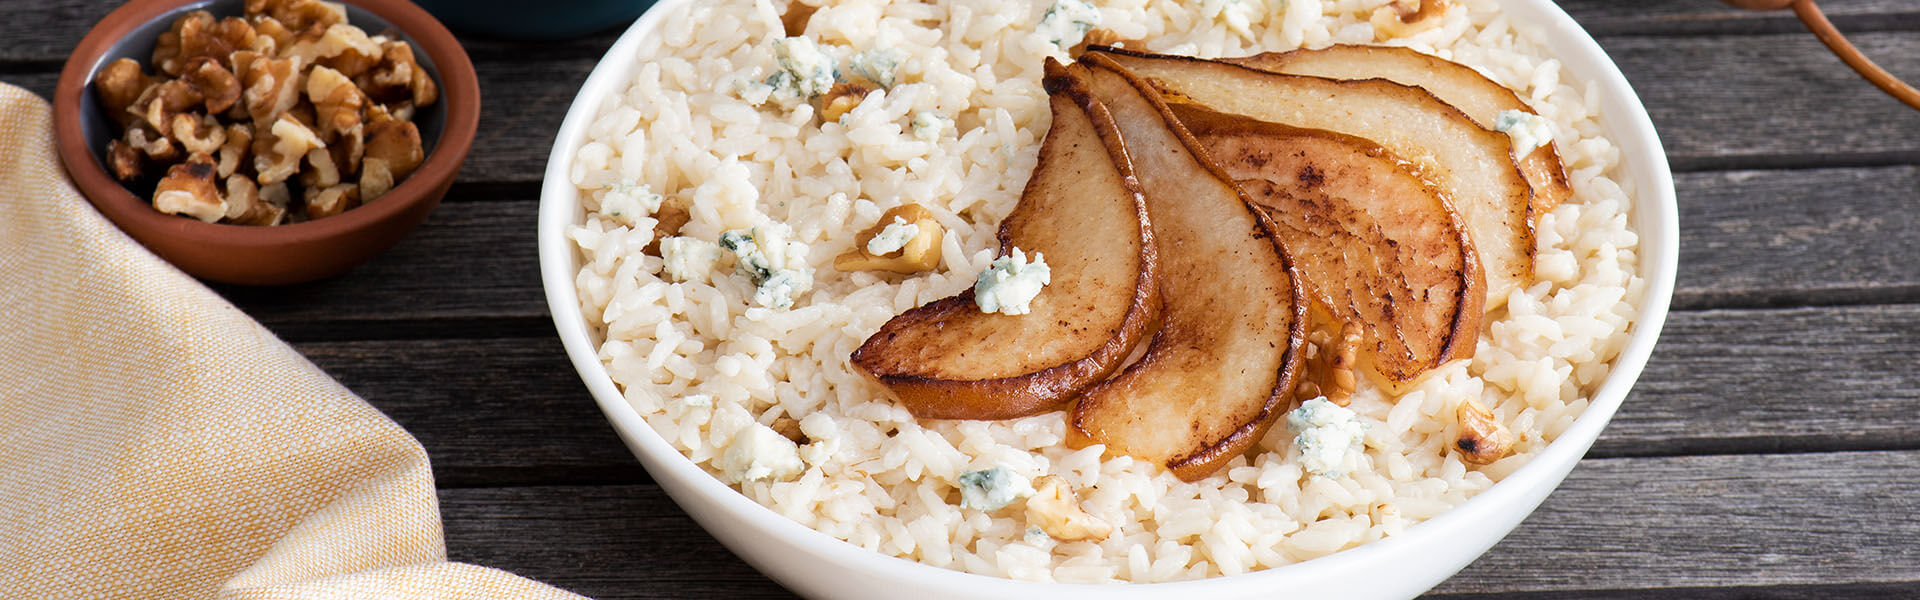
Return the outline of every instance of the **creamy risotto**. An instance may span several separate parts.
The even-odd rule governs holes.
[[[588,213],[569,233],[584,259],[577,283],[586,316],[601,338],[599,354],[634,409],[689,459],[779,514],[863,548],[956,570],[1028,580],[1073,582],[1174,581],[1235,574],[1307,560],[1389,536],[1465,501],[1523,465],[1573,422],[1623,346],[1643,287],[1629,215],[1633,192],[1615,179],[1620,151],[1601,135],[1595,88],[1568,78],[1531,32],[1513,25],[1492,0],[1457,1],[1437,25],[1394,40],[1370,22],[1382,0],[1033,1],[955,0],[936,3],[841,0],[820,8],[792,38],[783,30],[784,3],[729,0],[677,3],[636,55],[607,58],[638,62],[635,78],[601,105],[570,171]],[[1401,45],[1464,63],[1517,92],[1549,123],[1513,128],[1531,143],[1557,143],[1575,195],[1538,219],[1535,280],[1486,317],[1473,359],[1451,364],[1404,395],[1389,398],[1363,379],[1351,401],[1354,442],[1347,453],[1295,442],[1297,434],[1330,416],[1298,413],[1271,428],[1253,451],[1205,479],[1186,484],[1152,463],[1066,446],[1061,412],[1005,421],[918,421],[849,363],[848,356],[893,315],[969,288],[996,257],[998,223],[1018,201],[1051,118],[1040,75],[1044,57],[1060,58],[1095,25],[1140,49],[1215,58],[1350,42]],[[939,263],[919,274],[835,270],[832,263],[889,209],[909,202],[925,207],[944,232]],[[1466,464],[1448,445],[1459,434],[1454,411],[1468,398],[1486,407],[1514,436],[1514,454],[1485,466]],[[1041,529],[1036,506],[1060,505],[1062,489],[1091,518],[1112,527],[1103,539],[1063,542]],[[832,87],[838,72],[885,85],[824,115],[808,99]],[[685,221],[671,239],[654,239],[662,220]]]

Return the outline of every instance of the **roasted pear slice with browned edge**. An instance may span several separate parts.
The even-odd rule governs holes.
[[[1332,319],[1361,327],[1360,356],[1376,378],[1403,387],[1445,362],[1472,356],[1477,343],[1486,283],[1464,224],[1436,188],[1416,175],[1406,163],[1375,143],[1348,135],[1263,122],[1179,104],[1172,111],[1201,142],[1247,196],[1266,213],[1294,262],[1308,297],[1326,308]]]
[[[1050,59],[1045,66],[1053,120],[1039,152],[1039,160],[1015,209],[1002,221],[998,235],[1003,256],[1017,246],[1029,256],[1042,253],[1051,270],[1051,283],[1033,300],[1027,315],[984,313],[976,306],[972,290],[912,309],[892,319],[852,354],[852,363],[877,378],[918,418],[1000,420],[1060,409],[1084,388],[1109,376],[1158,322],[1161,300],[1157,249],[1145,202],[1132,165],[1108,111],[1090,96],[1085,79],[1069,75],[1061,64]]]
[[[1471,67],[1404,47],[1353,45],[1335,45],[1319,49],[1304,49],[1221,60],[1272,72],[1342,79],[1383,78],[1398,83],[1420,87],[1460,110],[1485,129],[1496,129],[1500,112],[1511,110],[1538,115],[1516,92],[1492,80]],[[1572,194],[1569,179],[1555,145],[1548,140],[1528,154],[1514,156],[1534,192],[1532,209],[1534,219],[1551,210]]]
[[[1193,137],[1179,123],[1152,88],[1103,56],[1087,55],[1074,68],[1089,68],[1094,96],[1111,110],[1142,182],[1160,251],[1165,320],[1141,357],[1115,377],[1088,389],[1070,414],[1068,440],[1075,448],[1104,443],[1108,453],[1124,454],[1160,465],[1187,482],[1206,477],[1251,446],[1289,405],[1304,353],[1306,303],[1301,283],[1270,222],[1246,200]]]
[[[1422,176],[1438,185],[1467,223],[1488,283],[1487,310],[1501,306],[1509,293],[1532,280],[1534,243],[1529,186],[1512,160],[1509,136],[1479,126],[1463,113],[1420,88],[1380,79],[1341,80],[1299,75],[1284,75],[1212,60],[1134,52],[1103,47],[1089,50],[1088,55],[1105,55],[1159,88],[1169,103],[1197,104],[1213,110],[1286,125],[1333,131],[1370,140],[1418,166]]]

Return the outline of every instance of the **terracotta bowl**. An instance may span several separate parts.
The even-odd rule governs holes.
[[[118,134],[91,86],[95,72],[117,58],[132,57],[152,72],[149,58],[156,39],[178,16],[192,10],[206,10],[221,18],[243,14],[243,0],[134,0],[108,14],[81,40],[64,66],[54,94],[56,140],[61,158],[72,180],[97,209],[140,243],[186,272],[208,280],[249,285],[278,285],[310,281],[340,274],[386,250],[426,219],[450,187],[474,140],[481,98],[472,64],[454,36],[426,12],[404,0],[348,0],[348,22],[373,34],[392,28],[414,47],[417,59],[440,87],[440,100],[415,114],[427,156],[419,168],[391,191],[372,202],[331,217],[295,224],[267,227],[212,224],[156,211],[148,200],[111,177],[102,160],[107,142]]]

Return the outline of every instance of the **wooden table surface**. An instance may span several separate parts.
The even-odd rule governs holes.
[[[1920,587],[1920,113],[1897,104],[1848,70],[1786,13],[1739,13],[1714,0],[1563,0],[1562,5],[1600,40],[1644,100],[1673,164],[1680,202],[1681,264],[1673,311],[1651,362],[1614,421],[1566,483],[1502,543],[1432,592],[1432,597],[1610,598],[1664,595],[1698,598],[1917,598]],[[432,455],[451,558],[509,570],[596,598],[783,598],[791,595],[727,552],[667,498],[615,437],[563,355],[545,307],[535,260],[534,218],[544,162],[566,107],[614,33],[574,41],[526,44],[465,36],[485,95],[479,135],[459,180],[429,221],[393,250],[339,279],[279,289],[217,288],[336,378],[414,433]],[[49,95],[63,61],[88,27],[117,2],[0,0],[0,80]],[[1920,83],[1920,3],[1913,0],[1823,0],[1828,13],[1864,50],[1894,72]]]

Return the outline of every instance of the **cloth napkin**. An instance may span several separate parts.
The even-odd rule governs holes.
[[[46,599],[580,598],[495,569],[448,562],[427,454],[408,434],[212,291],[152,255],[93,210],[65,177],[52,144],[51,110],[42,99],[17,87],[0,83],[0,597]]]

